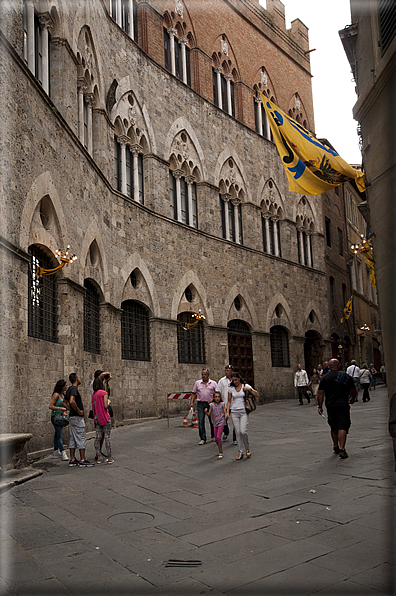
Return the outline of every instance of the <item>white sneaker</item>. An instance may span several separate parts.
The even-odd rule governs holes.
[[[207,442],[204,440],[200,440],[198,444],[201,445],[205,444]]]
[[[52,456],[53,458],[57,458],[61,457],[61,453],[60,455],[59,451],[54,451]]]
[[[69,458],[65,450],[63,452],[62,450],[61,456],[63,461],[69,461]]]

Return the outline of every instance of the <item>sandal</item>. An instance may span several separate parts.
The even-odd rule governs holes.
[[[250,450],[246,450],[246,457],[249,458],[251,457],[251,452]]]
[[[236,460],[240,461],[241,460],[243,459],[243,453],[239,453],[237,457],[236,456]]]

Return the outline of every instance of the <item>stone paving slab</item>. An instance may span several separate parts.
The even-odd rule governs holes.
[[[116,463],[87,469],[69,468],[67,463],[49,458],[34,465],[41,465],[44,474],[1,495],[1,529],[2,553],[8,553],[8,564],[0,567],[0,589],[11,596],[23,594],[121,595],[153,595],[238,594],[276,596],[323,594],[364,596],[396,593],[394,578],[395,542],[389,529],[394,527],[395,476],[392,446],[387,433],[387,402],[378,389],[369,409],[352,409],[352,427],[347,446],[350,457],[344,462],[332,453],[329,427],[312,406],[299,408],[294,400],[261,405],[248,421],[252,459],[235,462],[237,450],[230,440],[224,444],[224,460],[217,461],[214,443],[198,446],[198,430],[180,428],[181,420],[152,420],[141,424],[112,430],[112,448]],[[192,567],[183,562],[177,567],[166,567],[169,559],[198,560],[200,565]],[[88,440],[87,457],[93,460],[93,439]]]

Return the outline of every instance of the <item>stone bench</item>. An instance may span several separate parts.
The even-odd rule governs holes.
[[[9,469],[26,467],[28,463],[27,460],[27,442],[34,436],[29,433],[5,433],[0,435],[0,465],[2,472],[3,472]]]

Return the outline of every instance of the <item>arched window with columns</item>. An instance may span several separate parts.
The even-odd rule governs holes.
[[[278,215],[273,215],[269,212],[266,212],[261,215],[262,229],[263,251],[268,254],[271,254],[280,257],[282,256],[281,245],[280,223],[280,219]]]
[[[233,74],[230,72],[225,72],[224,66],[217,65],[212,67],[213,97],[213,101],[215,105],[235,118],[235,102],[234,85]]]
[[[143,147],[139,144],[132,144],[129,136],[122,134],[114,136],[114,163],[115,181],[114,185],[116,189],[140,203],[144,205],[144,178],[143,155]]]
[[[221,228],[222,238],[241,244],[243,244],[242,221],[242,217],[241,200],[235,196],[234,199],[230,193],[219,194],[220,208]]]
[[[172,211],[172,215],[174,219],[192,227],[198,228],[197,189],[194,175],[186,175],[182,169],[176,169],[174,170],[169,170],[170,194]]]
[[[36,13],[33,0],[24,0],[23,7],[23,54],[25,62],[32,73],[42,86],[45,92],[50,95],[50,35],[49,31],[53,24],[51,17],[49,12]]]
[[[136,4],[136,0],[110,0],[109,13],[111,17],[132,39],[137,40],[137,25]]]
[[[302,226],[297,226],[297,238],[298,258],[298,262],[302,265],[309,267],[313,267],[312,250],[311,231],[307,229]]]
[[[164,48],[165,66],[166,70],[175,76],[184,83],[191,87],[190,49],[189,45],[190,41],[188,37],[174,27],[164,27]]]

